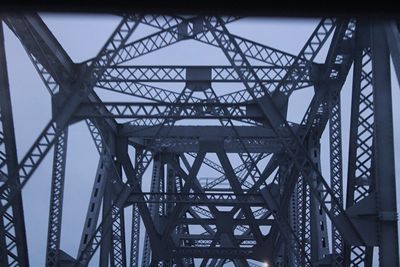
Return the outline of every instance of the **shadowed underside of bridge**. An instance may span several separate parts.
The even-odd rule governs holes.
[[[390,58],[398,79],[400,72],[400,33],[397,21],[322,18],[297,56],[230,33],[227,27],[231,23],[240,23],[241,17],[145,15],[135,14],[120,16],[120,22],[96,56],[81,63],[74,63],[38,14],[24,14],[2,15],[0,50],[0,266],[29,266],[25,224],[31,223],[24,217],[22,193],[24,187],[50,150],[54,149],[46,260],[46,266],[88,266],[97,251],[100,266],[222,266],[229,263],[238,266],[372,266],[374,246],[379,250],[379,266],[399,266],[399,258],[394,160],[394,145],[390,72]],[[3,30],[4,26],[9,27],[22,44],[49,92],[52,103],[51,119],[22,158],[17,157]],[[85,221],[75,255],[67,255],[60,246],[64,184],[69,126],[82,121],[86,123],[100,156],[89,203]],[[229,65],[134,65],[134,59],[187,40],[192,40],[220,49]],[[347,77],[352,77],[349,140],[348,169],[343,169],[341,106],[340,93]],[[301,122],[289,122],[287,116],[290,100],[296,97],[295,91],[312,87],[314,92]],[[132,41],[131,36],[142,24],[152,27],[155,32]],[[109,101],[98,94],[103,89],[124,95],[124,101]],[[328,178],[321,175],[321,150],[329,151]],[[322,63],[316,63],[315,59],[324,46],[328,51]],[[320,141],[324,131],[328,131],[329,147],[321,147]],[[215,89],[217,84],[236,85],[220,94]],[[162,88],[165,83],[180,84],[178,91]],[[125,209],[131,209],[130,225],[125,225]],[[140,241],[140,232],[144,228],[146,237]],[[150,190],[141,185],[150,180]],[[129,240],[125,231],[129,226]],[[206,171],[207,177],[199,176]]]

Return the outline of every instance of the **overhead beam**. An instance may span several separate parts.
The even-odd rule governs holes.
[[[160,138],[175,137],[181,138],[188,137],[198,138],[205,137],[220,138],[235,137],[235,132],[231,127],[217,126],[183,126],[177,125],[170,129],[163,128],[159,126],[150,127],[146,126],[139,126],[124,124],[120,126],[118,134],[128,137],[147,138],[152,138],[156,137]],[[242,138],[276,138],[276,134],[268,127],[246,126],[235,126],[236,130]],[[293,125],[292,128],[297,130],[297,125]],[[282,134],[284,134],[284,130],[282,130]]]
[[[122,136],[127,136],[132,144],[137,144],[144,145],[155,150],[161,150],[175,153],[194,152],[198,152],[200,139],[205,138],[217,138],[224,141],[224,147],[227,152],[232,153],[243,151],[243,145],[249,152],[256,153],[272,153],[281,151],[283,145],[280,145],[276,136],[268,127],[261,127],[239,126],[235,128],[240,134],[240,140],[236,135],[232,128],[217,126],[175,126],[171,128],[161,128],[157,126],[153,127],[143,126],[135,126],[127,124],[122,124],[118,133]],[[292,125],[295,129],[298,126]],[[215,165],[209,165],[215,167]]]
[[[149,66],[143,65],[145,66],[113,66],[106,69],[105,74],[99,81],[101,83],[116,83],[120,82],[124,83],[135,82],[184,82],[188,83],[199,82],[242,82],[243,80],[238,76],[233,67],[229,66]],[[267,66],[251,66],[260,78],[261,82],[277,83],[279,82],[283,83],[287,82],[283,78],[290,68],[290,66],[285,67]],[[305,76],[295,82],[307,83],[309,87],[313,83],[308,76]],[[254,81],[250,79],[249,82]],[[299,69],[301,71],[307,71]],[[287,81],[289,84],[291,81]]]
[[[199,193],[161,193],[145,192],[137,193],[133,192],[130,196],[126,203],[128,205],[141,202],[148,203],[184,203],[188,204],[193,203],[193,205],[219,205],[230,206],[244,204],[248,204],[255,207],[260,206],[265,206],[265,202],[260,194],[253,194],[221,193],[212,193],[210,192],[198,194]]]
[[[93,102],[89,103],[82,103],[79,108],[75,113],[74,116],[78,118],[108,117],[117,118],[149,118],[178,119],[193,118],[212,119],[227,118],[238,119],[261,120],[265,118],[258,107],[256,103],[242,104],[218,103],[157,103],[134,102]],[[93,107],[103,107],[109,111],[105,114],[98,113]]]

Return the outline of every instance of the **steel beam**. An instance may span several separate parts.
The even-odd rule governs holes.
[[[91,195],[89,203],[85,221],[78,252],[78,257],[82,253],[84,249],[87,245],[90,239],[94,234],[97,224],[99,216],[101,205],[101,201],[103,197],[107,176],[108,174],[109,164],[106,160],[105,156],[102,155],[99,160]]]
[[[138,207],[136,203],[132,205],[132,232],[131,239],[130,262],[130,267],[134,267],[138,266],[139,262],[139,253],[140,237],[139,239],[140,231],[140,215]],[[141,185],[141,180],[143,175],[145,171],[149,165],[152,158],[152,153],[143,149],[139,145],[135,151],[135,169],[137,173],[139,185]]]
[[[308,215],[310,220],[305,222],[308,226],[310,236],[311,240],[311,251],[310,255],[313,263],[317,263],[327,257],[329,253],[329,248],[328,231],[326,213],[322,209],[319,204],[317,199],[311,195],[311,192],[309,192],[310,196],[309,203],[307,203],[310,207]],[[308,141],[308,148],[311,160],[320,172],[321,170],[320,145],[318,136],[313,136],[311,135]],[[318,182],[314,182],[314,187],[318,188],[319,186]]]
[[[2,177],[0,184],[2,188],[6,186],[10,187],[9,193],[16,195],[12,203],[0,202],[0,206],[3,211],[0,217],[0,263],[6,266],[29,266],[28,253],[26,237],[22,197],[18,189],[20,186],[20,180],[18,175],[14,175],[18,169],[18,162],[12,110],[5,49],[3,29],[2,23],[0,20],[0,173]]]
[[[265,119],[263,115],[258,108],[256,104],[251,103],[247,104],[209,103],[167,103],[121,102],[104,102],[102,103],[82,103],[80,107],[75,114],[75,118],[92,118],[96,117],[127,118],[146,118],[169,119],[221,119],[226,118],[251,120],[255,121]],[[92,108],[98,106],[104,107],[108,110],[108,114],[100,114]]]
[[[227,82],[241,82],[242,80],[231,66],[114,66],[106,69],[105,74],[99,81],[100,84],[107,83],[111,83],[116,84],[120,82],[124,83],[141,82],[183,82],[187,83],[202,82],[216,83]],[[260,78],[261,82],[268,83],[285,83],[285,80],[282,79],[289,70],[291,66],[284,67],[266,66],[251,66]],[[312,82],[308,76],[305,76],[295,82],[303,83],[302,87],[311,86]],[[195,71],[200,72],[204,72],[204,76],[196,75]],[[248,80],[249,83],[255,80]],[[299,71],[307,72],[301,69]]]
[[[119,50],[117,55],[112,61],[111,65],[115,65],[130,61],[134,59],[152,52],[171,45],[180,41],[202,33],[207,30],[206,28],[200,29],[196,31],[187,32],[188,23],[184,21],[178,24],[144,37],[135,41],[123,44]],[[222,23],[229,23],[238,19],[235,17],[227,17]],[[97,58],[93,58],[83,62],[90,65]],[[138,21],[136,16],[134,20],[131,16],[132,21]],[[192,19],[192,24],[196,19],[196,18]]]
[[[161,186],[162,182],[160,181],[164,179],[164,168],[162,158],[162,154],[160,153],[154,158],[153,163],[153,170],[150,189],[153,194],[147,199],[143,197],[144,203],[149,203],[149,209],[153,220],[157,228],[159,228],[159,215],[160,217],[159,208],[161,204],[162,206],[162,201],[159,200],[158,192],[162,192]],[[151,249],[150,240],[146,230],[145,238],[143,247],[142,266],[149,266],[151,259]],[[137,203],[139,201],[135,200],[133,201]]]
[[[38,70],[46,86],[53,95],[60,90],[60,86],[65,87],[70,83],[69,78],[74,76],[76,72],[76,68],[74,63],[54,36],[41,19],[38,14],[33,13],[29,14],[21,14],[9,16],[6,17],[5,21],[10,28],[19,39]]]
[[[329,97],[329,104],[330,114],[329,118],[330,152],[330,185],[341,207],[343,207],[343,180],[342,157],[342,138],[341,115],[341,108],[340,91],[334,90]],[[343,266],[343,258],[344,248],[343,239],[338,231],[333,225],[332,230],[332,253],[334,258],[335,264],[334,266]]]
[[[235,131],[233,129],[220,126],[176,126],[172,128],[164,128],[157,126],[153,127],[139,126],[125,124],[120,127],[119,134],[129,137],[130,143],[144,145],[155,150],[172,152],[176,153],[189,152],[194,152],[198,151],[200,139],[207,137],[213,137],[223,139],[226,151],[231,153],[243,151],[243,144],[249,152],[269,153],[281,151],[282,147],[280,144],[277,144],[277,136],[267,127],[241,126],[236,127],[236,131],[240,134],[240,138],[236,137]],[[216,168],[214,164],[208,161],[211,168]],[[223,170],[219,169],[219,172],[223,173]],[[293,124],[293,128],[298,127]]]
[[[395,20],[393,20],[385,22],[385,28],[386,36],[388,44],[390,50],[390,54],[396,71],[398,81],[400,84],[400,32],[398,24]]]
[[[112,222],[110,216],[108,216],[108,212],[112,207],[112,199],[111,176],[111,170],[108,174],[108,177],[105,177],[105,184],[103,196],[102,201],[102,219],[101,221],[102,227],[100,232],[101,238],[100,248],[99,267],[106,267],[110,266],[111,261],[113,264],[112,251],[113,247],[112,241],[113,243],[112,237],[113,232],[112,226],[114,220],[116,221],[119,219],[119,211],[117,214],[113,214],[113,220]]]
[[[373,169],[372,165],[373,155],[374,115],[374,98],[372,84],[372,68],[369,27],[369,24],[364,21],[358,21],[356,31],[356,47],[353,74],[352,97],[350,127],[347,188],[346,206],[348,209],[352,206],[366,199],[372,192],[372,185]],[[362,263],[368,266],[372,266],[372,247],[355,246],[345,243],[345,266],[357,266]]]
[[[66,159],[67,151],[68,129],[65,129],[56,142],[54,146],[53,165],[51,189],[48,230],[47,236],[46,259],[46,266],[59,266],[61,234],[62,214],[63,205],[64,185],[65,177]]]
[[[8,150],[7,144],[15,143],[14,134],[9,131],[12,120],[3,116],[5,110],[11,110],[8,92],[0,98],[1,118],[0,159],[6,162],[11,156],[16,160],[0,165],[0,216],[0,265],[19,265],[21,247],[18,247],[19,219],[23,218],[21,201],[16,213],[21,190],[51,148],[56,142],[52,194],[50,210],[47,266],[55,266],[59,263],[85,267],[100,247],[100,266],[126,266],[124,208],[132,206],[132,226],[130,266],[139,265],[140,218],[146,229],[142,266],[194,266],[196,257],[201,259],[200,266],[233,264],[237,266],[253,266],[248,260],[266,261],[275,266],[372,266],[372,245],[380,248],[380,266],[398,266],[397,215],[395,185],[389,54],[398,70],[398,25],[375,21],[323,18],[297,56],[231,34],[225,25],[238,17],[146,15],[136,14],[123,15],[121,22],[96,57],[78,65],[73,62],[37,14],[8,17],[4,20],[20,40],[52,97],[53,117],[19,164],[15,152]],[[77,259],[70,257],[59,248],[61,223],[63,170],[65,166],[64,132],[69,125],[82,119],[86,121],[100,156],[100,160]],[[222,49],[231,66],[133,66],[129,61],[189,38]],[[354,65],[347,195],[347,209],[343,209],[340,93],[353,61]],[[314,95],[301,124],[289,123],[286,116],[289,99],[293,91],[313,85]],[[328,121],[330,134],[330,184],[321,174],[319,143]],[[94,92],[94,87],[149,100],[145,102],[106,102]],[[246,89],[218,95],[211,86],[212,82],[242,82]],[[140,23],[160,30],[128,44],[129,37]],[[150,193],[142,189],[142,176],[152,160],[154,164]],[[155,82],[185,82],[183,91],[168,90],[148,84]],[[334,31],[325,61],[322,65],[312,62]],[[332,253],[328,254],[328,240],[325,214],[329,216],[332,229]],[[213,177],[199,177],[199,168],[212,168]],[[184,125],[190,120],[203,119],[200,126],[175,126],[177,121]],[[128,145],[135,146],[135,165],[131,162]],[[241,164],[234,168],[234,159],[226,153],[234,154]],[[102,201],[103,209],[101,222],[97,223]],[[219,162],[214,161],[207,153],[214,153]],[[263,65],[252,65],[249,60],[258,61]],[[194,158],[193,164],[186,158],[187,154]]]
[[[126,251],[125,230],[125,215],[123,207],[119,212],[119,213],[116,219],[112,221],[111,228],[111,239],[112,243],[110,256],[111,266],[118,267],[126,267],[127,265]],[[120,183],[123,183],[122,178],[122,169],[120,163],[114,161],[114,165],[116,169],[115,171]],[[113,203],[118,200],[118,195],[112,193],[112,199]],[[112,188],[112,185],[109,186]]]
[[[384,32],[384,22],[374,19],[371,30],[372,39],[371,41],[372,65],[374,104],[374,160],[373,162],[375,170],[374,176],[375,180],[376,204],[378,219],[379,266],[400,266],[399,259],[398,230],[397,219],[395,166],[394,151],[393,120],[391,89],[389,49]]]

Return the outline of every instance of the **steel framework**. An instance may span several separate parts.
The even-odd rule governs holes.
[[[27,242],[22,197],[22,190],[53,146],[54,152],[46,256],[46,266],[87,266],[98,250],[100,266],[222,266],[229,263],[238,266],[373,266],[373,247],[377,247],[379,266],[400,266],[399,259],[391,85],[391,71],[400,79],[400,25],[398,21],[367,19],[322,18],[297,56],[229,33],[227,24],[240,21],[241,17],[146,15],[121,15],[119,24],[95,57],[81,63],[74,63],[38,14],[1,14],[0,30],[0,266],[29,266]],[[3,25],[7,25],[20,41],[50,94],[53,108],[51,119],[23,157],[17,156],[3,32]],[[77,254],[72,257],[60,248],[68,132],[69,125],[85,120],[99,155],[99,160]],[[202,66],[132,65],[134,59],[185,40],[193,40],[221,49],[230,65]],[[315,91],[303,119],[298,123],[287,121],[288,102],[293,92],[311,86]],[[349,141],[342,139],[341,93],[346,79],[352,77]],[[330,164],[321,167],[321,137],[328,130]],[[101,89],[126,95],[125,102],[109,102],[97,95]],[[154,28],[156,32],[131,42],[131,34],[143,24]],[[215,83],[237,84],[227,94],[216,94]],[[342,142],[349,143],[347,172],[343,170]],[[157,86],[168,82],[180,85],[181,90],[168,90]],[[316,63],[315,59],[324,46],[328,51],[323,63]],[[125,224],[125,212],[128,208],[132,210],[129,225]],[[186,123],[194,119],[206,122],[196,126]],[[328,167],[328,177],[321,176],[323,167]],[[210,177],[200,177],[202,170],[208,170]],[[144,181],[150,181],[150,189],[143,187]],[[141,243],[140,234],[143,229],[145,237]],[[395,67],[391,70],[390,57]],[[130,237],[125,233],[129,226]]]

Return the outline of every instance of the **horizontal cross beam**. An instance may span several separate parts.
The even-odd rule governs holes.
[[[168,118],[181,119],[218,119],[222,118],[241,119],[249,119],[256,120],[265,119],[265,117],[260,111],[257,105],[253,103],[239,103],[235,104],[225,103],[154,103],[132,102],[117,102],[87,103],[88,102],[81,104],[74,117],[81,118],[103,117],[122,118],[160,118],[164,119]],[[99,114],[94,107],[104,107],[107,109],[108,113]]]
[[[273,153],[281,151],[282,147],[278,139],[271,129],[266,127],[246,126],[238,126],[235,129],[240,135],[240,139],[236,137],[236,133],[232,128],[220,126],[176,126],[165,128],[158,126],[153,127],[124,124],[120,128],[119,135],[129,137],[130,143],[135,144],[143,145],[156,151],[160,151],[177,153],[192,152],[197,152],[199,149],[199,140],[206,138],[213,138],[223,140],[224,148],[228,153],[234,153],[243,152],[243,145],[250,153]],[[297,125],[293,125],[293,128],[297,128]],[[285,136],[284,131],[281,135]]]
[[[146,139],[130,138],[130,144],[135,145],[137,144],[145,146],[149,149],[156,151],[160,151],[174,153],[179,153],[196,152],[199,150],[199,146],[200,138],[192,138],[188,137],[186,138],[172,137],[174,138],[150,139]],[[253,138],[240,138],[242,139],[225,138],[223,144],[224,149],[228,153],[240,153],[246,150],[251,153],[276,153],[282,151],[283,146],[281,144],[277,143],[277,139]]]
[[[194,205],[218,205],[231,206],[235,205],[244,204],[250,205],[256,207],[264,207],[266,204],[261,194],[245,194],[223,193],[174,193],[140,192],[132,192],[126,203],[128,205],[140,202],[149,203],[184,203]]]
[[[215,220],[214,219],[206,218],[179,218],[176,222],[180,224],[197,225],[211,225],[215,224]],[[272,224],[274,220],[265,218],[261,218],[259,219],[255,219],[254,222],[259,225],[272,225]],[[238,218],[234,219],[230,222],[234,225],[248,225],[248,219]],[[254,240],[254,238],[251,239]]]
[[[241,138],[259,138],[272,139],[276,138],[276,134],[268,127],[246,126],[238,126],[234,129],[230,127],[220,126],[176,126],[165,128],[158,126],[153,127],[124,124],[119,130],[118,134],[123,136],[139,138],[153,138],[155,137],[160,138],[177,137],[181,138],[190,137],[196,138],[209,137],[221,138],[236,137],[237,132]],[[293,130],[295,130],[299,127],[296,125],[292,125]],[[282,130],[282,134],[284,134],[284,130]]]
[[[199,247],[192,248],[188,247],[188,248],[184,247],[180,247],[179,249],[172,251],[172,256],[179,258],[185,257],[204,258],[230,258],[247,259],[251,258],[251,257],[254,252],[254,248],[231,248],[215,247],[211,248],[203,247],[205,248]]]
[[[176,237],[182,240],[199,241],[213,240],[216,237],[212,235],[198,234],[178,234],[180,235],[176,235]],[[239,241],[255,241],[253,236],[249,235],[234,235],[234,238]]]
[[[105,82],[206,82],[243,82],[243,78],[238,75],[232,66],[113,66],[108,68],[107,68],[103,76],[99,81],[99,85]],[[284,84],[283,78],[290,68],[290,66],[286,67],[268,66],[252,66],[252,69],[255,71],[262,82],[283,82]],[[298,80],[302,82],[311,84],[311,80],[309,76],[305,75]],[[256,81],[250,78],[248,81]],[[289,79],[287,82],[291,82]]]

